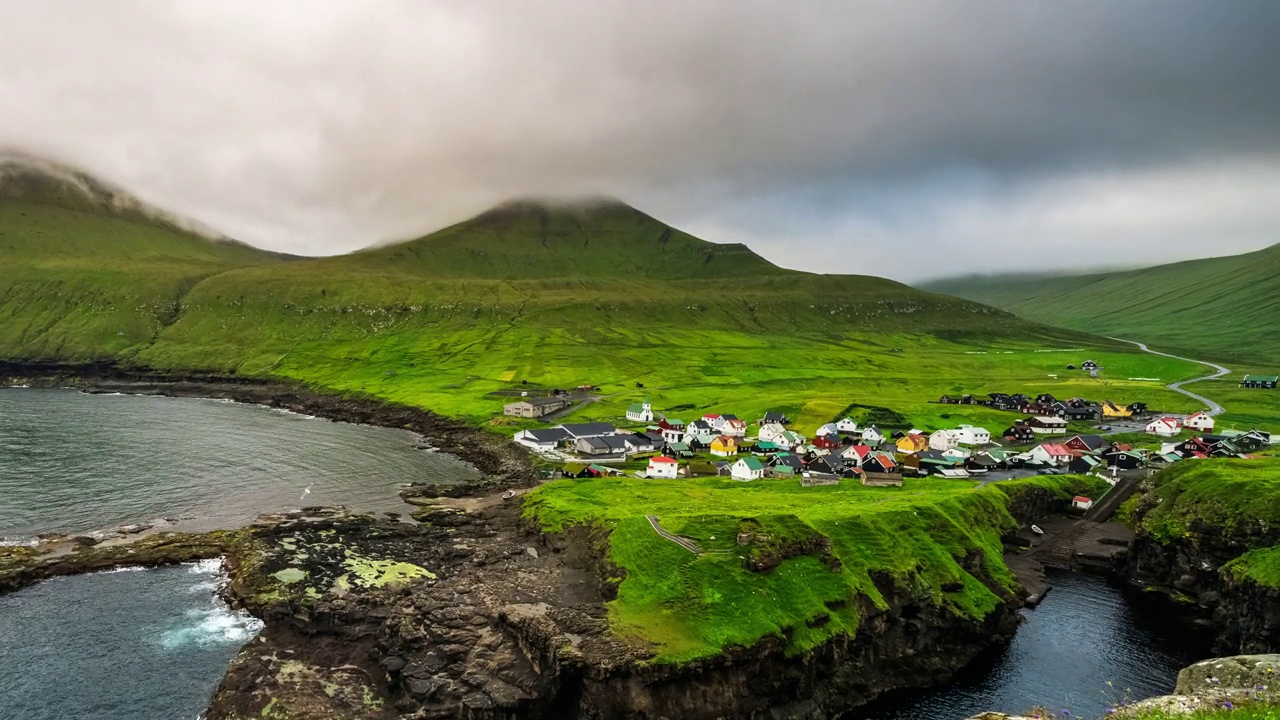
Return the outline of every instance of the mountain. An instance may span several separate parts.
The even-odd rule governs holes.
[[[1166,349],[1182,351],[1203,358],[1273,364],[1280,351],[1280,244],[1242,255],[1201,259],[1136,270],[1072,276],[992,276],[959,278],[923,284],[922,288],[997,306],[1029,319],[1098,334],[1135,339]]]
[[[505,203],[464,222],[415,240],[384,247],[368,249],[340,259],[342,263],[457,277],[511,279],[599,276],[672,279],[798,274],[773,265],[742,244],[716,244],[693,237],[615,199],[602,198],[569,202],[522,200]]]
[[[606,418],[641,384],[656,396],[682,397],[681,403],[729,403],[746,413],[773,408],[823,420],[854,402],[881,409],[905,396],[931,414],[928,400],[991,375],[977,355],[991,347],[1098,347],[1108,342],[1030,322],[987,306],[870,276],[819,275],[780,268],[741,245],[713,243],[691,236],[617,200],[509,202],[449,228],[411,240],[327,258],[287,258],[192,232],[190,226],[85,175],[28,166],[8,176],[0,209],[0,359],[109,360],[171,371],[202,370],[293,379],[332,391],[368,393],[486,422],[511,387],[598,385],[612,387],[609,398],[583,411]],[[1058,362],[1042,355],[1006,364],[1009,375],[1044,377]]]
[[[181,296],[202,279],[229,269],[280,262],[281,256],[213,236],[194,225],[150,206],[122,190],[78,171],[20,155],[0,154],[0,298],[0,353],[20,357],[24,355],[108,356],[149,341],[175,316]]]

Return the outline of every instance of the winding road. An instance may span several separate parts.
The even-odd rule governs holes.
[[[1223,406],[1207,397],[1183,389],[1184,385],[1205,380],[1221,378],[1232,371],[1227,367],[1206,361],[1193,359],[1152,350],[1144,343],[1120,338],[1111,337],[1110,339],[1133,344],[1148,353],[1209,366],[1216,370],[1215,374],[1180,381],[1168,384],[1168,388],[1204,403],[1209,409],[1207,413],[1210,416],[1217,416],[1224,412]]]

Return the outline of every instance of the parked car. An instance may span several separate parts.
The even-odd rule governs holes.
[[[1113,429],[1110,425],[1100,425],[1096,427],[1096,429],[1102,431],[1109,431]]]

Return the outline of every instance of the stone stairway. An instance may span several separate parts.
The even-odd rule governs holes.
[[[1086,545],[1097,541],[1107,533],[1097,523],[1086,520],[1078,520],[1065,530],[1048,539],[1032,551],[1033,556],[1047,568],[1066,570],[1071,569],[1073,558],[1079,546]]]

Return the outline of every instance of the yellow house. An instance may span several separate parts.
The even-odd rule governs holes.
[[[738,453],[737,444],[735,438],[727,435],[720,435],[714,439],[710,445],[710,450],[711,454],[724,457],[729,457]]]
[[[1110,401],[1105,401],[1102,405],[1102,410],[1103,418],[1129,418],[1133,415],[1132,411],[1125,407],[1118,406]]]
[[[922,433],[916,432],[912,432],[897,441],[896,446],[899,451],[908,454],[924,451],[929,449],[929,444],[928,437]]]

